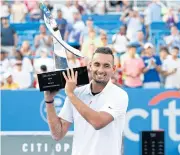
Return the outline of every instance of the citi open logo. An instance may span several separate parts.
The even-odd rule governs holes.
[[[177,107],[179,103],[180,96],[180,92],[176,91],[167,91],[159,94],[153,97],[148,103],[149,108],[136,108],[132,109],[127,112],[126,123],[125,132],[125,136],[129,139],[133,141],[138,141],[140,140],[139,133],[136,132],[132,130],[134,128],[129,125],[136,119],[133,119],[137,117],[139,118],[137,123],[142,124],[143,124],[144,121],[147,127],[148,125],[150,130],[164,130],[168,133],[169,137],[172,141],[176,142],[180,141],[179,127],[178,123],[179,124],[177,120],[180,115],[180,109]],[[168,107],[161,109],[156,105],[163,104],[160,102],[165,100],[167,99],[172,99],[167,103]],[[166,119],[166,127],[162,129],[162,124]],[[141,128],[138,129],[141,130]]]
[[[54,99],[54,105],[56,110],[56,114],[60,114],[59,113],[63,106],[65,100],[65,96],[61,94],[57,94]],[[44,99],[40,104],[40,114],[43,120],[47,123],[47,113]]]

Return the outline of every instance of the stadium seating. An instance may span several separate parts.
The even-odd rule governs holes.
[[[112,35],[116,33],[119,29],[122,24],[124,24],[118,19],[120,19],[120,15],[84,15],[83,14],[82,19],[84,22],[90,17],[92,17],[94,24],[95,25],[103,29],[107,32],[108,36],[108,43],[112,43]],[[26,22],[28,23],[15,24],[11,24],[11,25],[16,31],[19,37],[19,40],[18,45],[20,46],[24,40],[28,40],[32,46],[34,38],[34,36],[39,33],[39,28],[40,24],[43,24],[43,22]],[[163,37],[168,35],[171,33],[167,24],[163,22],[155,22],[150,25],[150,29],[149,33],[150,37],[150,41],[155,45],[157,51],[158,51],[160,46],[165,44]],[[178,29],[180,29],[180,23],[177,24]]]

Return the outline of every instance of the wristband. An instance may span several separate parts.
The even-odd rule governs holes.
[[[54,99],[51,101],[45,101],[45,103],[50,104],[54,103]]]

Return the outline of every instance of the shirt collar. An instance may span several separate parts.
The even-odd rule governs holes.
[[[113,84],[111,80],[112,79],[110,79],[105,87],[100,93],[100,94],[106,92]],[[92,79],[89,84],[87,86],[85,90],[85,94],[93,95],[92,94],[91,89]]]

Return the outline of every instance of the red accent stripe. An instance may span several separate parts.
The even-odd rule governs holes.
[[[166,91],[168,92],[164,92],[159,94],[152,99],[149,103],[149,105],[155,105],[159,103],[159,102],[168,98],[180,98],[180,92],[178,91]]]

